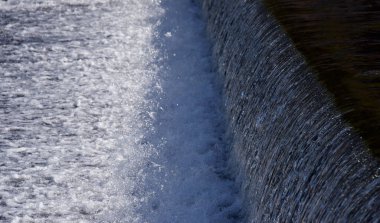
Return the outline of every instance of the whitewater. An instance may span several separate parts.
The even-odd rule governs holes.
[[[0,222],[150,222],[155,223],[196,222],[237,222],[241,216],[241,205],[233,176],[228,167],[228,139],[225,128],[221,83],[211,64],[211,46],[207,40],[200,10],[196,4],[190,0],[31,0],[9,0],[0,2]]]

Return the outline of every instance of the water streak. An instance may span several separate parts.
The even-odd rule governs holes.
[[[362,0],[356,1],[346,0],[324,1],[291,1],[283,0],[277,1],[265,0],[266,4],[286,30],[299,50],[305,55],[308,62],[317,72],[319,79],[334,96],[335,102],[346,120],[350,122],[365,140],[375,156],[380,157],[380,140],[378,136],[380,129],[380,53],[380,5],[378,1],[372,0]]]
[[[203,0],[202,5],[208,21],[208,30],[214,42],[214,54],[219,71],[224,78],[225,102],[229,118],[229,130],[232,134],[233,148],[232,163],[236,163],[236,170],[239,176],[247,214],[246,222],[377,222],[380,218],[380,165],[368,152],[362,141],[342,119],[342,114],[335,109],[328,93],[320,84],[317,79],[293,44],[260,1]]]

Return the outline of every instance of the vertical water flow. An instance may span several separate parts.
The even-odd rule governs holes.
[[[260,1],[203,0],[202,4],[208,23],[208,30],[214,42],[214,55],[219,72],[224,78],[225,105],[229,116],[229,130],[232,136],[233,158],[240,179],[246,214],[246,221],[251,222],[374,222],[380,220],[380,164],[370,156],[362,141],[342,119],[341,115],[335,109],[328,93],[320,85],[300,54],[295,49],[291,42],[276,22],[268,13]]]

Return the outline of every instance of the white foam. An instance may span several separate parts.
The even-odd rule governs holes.
[[[2,218],[16,222],[34,221],[75,222],[113,221],[122,222],[234,222],[241,208],[232,181],[224,178],[225,148],[221,97],[216,75],[211,68],[209,44],[206,40],[199,10],[190,0],[166,1],[139,0],[121,1],[22,1],[10,0],[0,5],[9,20],[3,31],[13,37],[11,44],[5,45],[0,52],[8,62],[4,62],[1,71],[7,74],[0,83],[2,99],[11,113],[0,114],[2,132],[0,156],[0,193]],[[16,93],[24,96],[17,96],[14,89],[21,89]]]

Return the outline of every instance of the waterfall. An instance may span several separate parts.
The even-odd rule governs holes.
[[[217,69],[224,79],[225,105],[229,122],[229,130],[232,140],[232,152],[231,163],[235,165],[235,170],[241,186],[247,222],[372,222],[380,219],[380,166],[378,161],[371,156],[362,140],[342,118],[341,114],[336,109],[331,96],[318,81],[315,73],[310,69],[301,55],[276,21],[269,13],[260,1],[246,0],[228,1],[202,0],[202,5],[208,24],[208,32],[214,43],[213,52]]]

